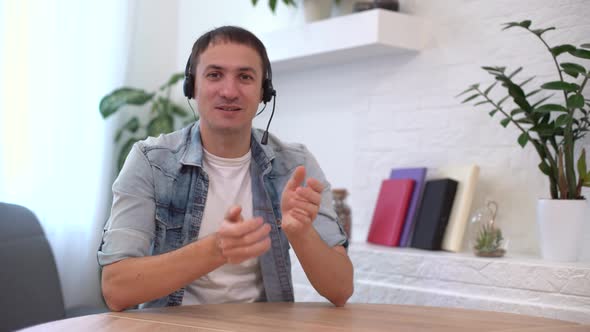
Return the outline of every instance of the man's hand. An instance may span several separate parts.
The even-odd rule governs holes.
[[[269,234],[271,228],[269,224],[265,224],[262,218],[256,217],[248,220],[244,220],[241,214],[242,210],[240,206],[233,206],[227,211],[223,222],[217,233],[217,245],[221,254],[225,259],[227,263],[234,264],[238,264],[251,258],[257,257],[261,255],[269,249],[271,243]]]
[[[324,187],[321,182],[313,178],[308,178],[305,182],[307,186],[301,186],[304,181],[306,172],[304,166],[298,166],[295,170],[291,178],[287,183],[284,189],[281,200],[282,222],[282,226],[286,233],[295,235],[299,234],[303,234],[310,228],[318,213],[322,198],[321,194]]]

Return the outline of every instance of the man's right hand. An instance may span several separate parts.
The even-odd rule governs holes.
[[[234,264],[238,264],[249,259],[257,257],[266,252],[270,247],[271,243],[269,233],[271,229],[270,225],[264,223],[263,219],[260,217],[244,220],[241,214],[242,210],[240,206],[233,206],[227,210],[223,223],[217,233],[217,245],[221,254],[225,259],[227,263]]]

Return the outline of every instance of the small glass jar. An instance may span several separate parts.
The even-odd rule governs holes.
[[[347,189],[337,188],[332,190],[333,198],[333,205],[338,217],[338,221],[344,229],[349,240],[351,236],[351,210],[349,206],[346,201],[346,198],[348,195]]]
[[[475,210],[471,217],[469,227],[469,246],[473,251],[476,256],[485,257],[503,257],[507,248],[508,240],[504,238],[502,233],[496,222],[496,218],[498,207],[497,203],[493,201],[488,201],[486,205]]]

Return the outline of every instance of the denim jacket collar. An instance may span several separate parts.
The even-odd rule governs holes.
[[[203,152],[202,141],[200,135],[200,121],[198,121],[193,124],[187,137],[188,141],[187,148],[180,159],[181,165],[186,165],[202,167]],[[275,157],[275,154],[272,148],[266,145],[262,145],[260,141],[262,137],[262,130],[253,128],[251,130],[251,150],[253,159],[260,168],[265,173],[269,171],[270,163]]]

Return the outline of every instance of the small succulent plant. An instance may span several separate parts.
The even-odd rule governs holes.
[[[475,254],[478,256],[489,257],[500,257],[504,255],[505,251],[502,247],[504,238],[503,238],[501,230],[499,228],[495,227],[493,223],[485,223],[480,229],[474,247]]]

